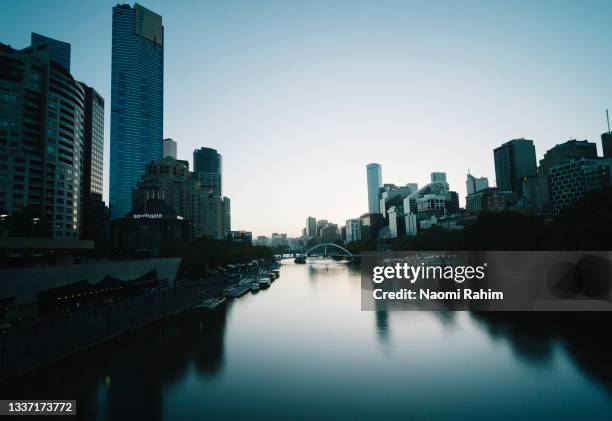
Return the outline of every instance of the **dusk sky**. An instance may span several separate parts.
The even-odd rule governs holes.
[[[179,158],[191,161],[193,149],[203,146],[216,148],[223,156],[223,193],[232,199],[232,229],[252,230],[254,235],[270,235],[273,231],[298,236],[308,215],[340,224],[367,211],[366,163],[380,162],[385,183],[427,182],[431,171],[445,171],[452,190],[457,190],[464,203],[466,172],[486,177],[494,184],[493,148],[515,137],[534,139],[538,160],[550,146],[572,138],[594,140],[601,155],[600,135],[605,129],[605,108],[612,107],[612,76],[611,32],[612,1],[421,2],[399,1],[144,1],[140,4],[162,15],[165,32],[164,136],[177,140]],[[19,48],[28,47],[31,31],[72,43],[72,75],[96,88],[106,99],[104,200],[108,200],[108,170],[111,58],[111,24],[113,1],[0,1],[0,42]]]

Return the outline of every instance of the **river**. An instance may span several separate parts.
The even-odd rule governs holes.
[[[387,313],[360,311],[360,276],[357,268],[328,260],[298,266],[287,259],[281,267],[281,275],[269,289],[243,296],[212,312],[168,319],[79,354],[3,387],[2,398],[77,399],[77,413],[85,419],[98,420],[110,419],[155,420],[228,419],[467,419],[570,418],[608,419],[612,413],[612,369],[609,327],[612,318],[601,314],[580,316],[527,313],[516,315],[396,311]]]

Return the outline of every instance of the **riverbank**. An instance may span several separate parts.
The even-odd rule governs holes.
[[[20,323],[0,331],[0,383],[7,381],[49,365],[78,353],[166,318],[179,315],[184,310],[196,305],[206,299],[220,296],[224,289],[241,281],[241,275],[236,275],[218,274],[204,279],[195,279],[185,278],[177,279],[172,288],[157,288],[141,294],[89,307],[82,307],[70,312],[41,320]],[[269,269],[274,263],[268,262],[256,270]],[[246,276],[250,271],[246,271],[242,276]]]

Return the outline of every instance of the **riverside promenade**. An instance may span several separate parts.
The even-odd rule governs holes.
[[[173,288],[156,289],[134,296],[111,301],[90,307],[82,307],[65,314],[55,314],[42,320],[34,321],[25,321],[9,326],[3,326],[0,330],[0,382],[36,369],[73,354],[167,317],[179,315],[181,311],[197,304],[203,300],[221,295],[224,288],[240,282],[240,277],[230,277],[219,274],[205,279],[177,279]]]

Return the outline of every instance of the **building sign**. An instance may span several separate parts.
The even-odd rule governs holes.
[[[133,219],[160,219],[163,217],[161,213],[143,213],[141,214],[135,214],[133,215]]]

